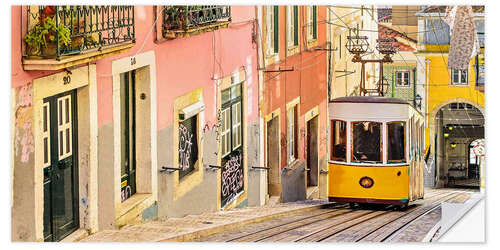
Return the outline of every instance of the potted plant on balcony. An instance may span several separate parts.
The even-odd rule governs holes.
[[[169,30],[184,29],[186,26],[186,20],[187,6],[169,6],[171,7],[166,7],[164,14],[165,14],[165,20],[168,21],[164,24],[166,29]]]
[[[63,25],[62,24],[56,25],[54,21],[50,16],[46,16],[40,21],[32,27],[24,37],[24,41],[26,42],[29,52],[28,54],[35,55],[40,55],[44,57],[49,57],[57,55],[57,44],[58,42],[61,48],[66,48],[72,41],[70,37],[70,30]]]

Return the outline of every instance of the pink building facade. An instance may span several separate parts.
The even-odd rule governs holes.
[[[212,7],[201,10],[180,9],[170,12],[163,6],[131,6],[92,12],[73,11],[72,18],[81,16],[82,21],[72,22],[84,31],[84,46],[93,47],[57,58],[30,56],[22,37],[33,28],[34,20],[30,20],[28,12],[36,10],[50,17],[50,9],[30,6],[13,6],[12,11],[12,115],[11,120],[12,142],[12,241],[59,241],[73,234],[84,234],[118,227],[134,221],[166,216],[176,217],[249,205],[263,205],[259,183],[265,175],[251,167],[260,165],[259,89],[255,11],[254,6]],[[187,10],[185,17],[193,14],[216,15],[214,22],[178,29],[168,24],[181,19],[174,14]],[[92,15],[106,15],[108,19],[124,26],[114,34],[103,25],[99,27]],[[113,37],[114,41],[95,46],[92,41],[102,41],[106,37]],[[64,14],[57,16],[64,10],[55,8],[58,22],[63,22]],[[71,36],[72,46],[81,39]]]

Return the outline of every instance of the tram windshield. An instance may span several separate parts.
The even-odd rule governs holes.
[[[368,122],[352,122],[353,128],[353,145],[352,162],[363,162],[380,163],[382,162],[381,143],[381,123],[377,122]]]
[[[346,161],[346,140],[347,142],[346,135],[347,137],[346,128],[346,122],[338,120],[332,120],[331,123],[331,128],[332,134],[331,143],[331,159],[337,161]]]
[[[392,122],[387,124],[388,138],[388,163],[405,162],[405,122]]]

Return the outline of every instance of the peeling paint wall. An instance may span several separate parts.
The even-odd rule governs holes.
[[[15,125],[16,129],[15,138],[15,155],[20,157],[21,162],[25,163],[28,162],[31,155],[34,151],[34,142],[32,130],[33,114],[32,115],[33,110],[32,106],[33,102],[32,95],[32,83],[26,85],[19,88],[18,89],[16,98],[17,102],[15,109]]]
[[[32,130],[33,123],[32,92],[32,84],[30,83],[15,89],[15,96],[11,97],[15,100],[15,115],[14,126],[14,133],[13,137],[14,143],[14,158],[12,159],[14,166],[13,181],[13,200],[11,214],[11,237],[12,241],[35,241],[35,213],[33,209],[35,206],[35,196],[33,191],[34,185],[33,178],[34,180],[34,142]]]

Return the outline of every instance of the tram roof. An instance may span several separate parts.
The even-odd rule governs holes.
[[[342,97],[336,98],[330,101],[330,103],[383,103],[402,104],[410,104],[406,101],[398,98],[386,97],[360,96],[351,96],[347,97]]]

